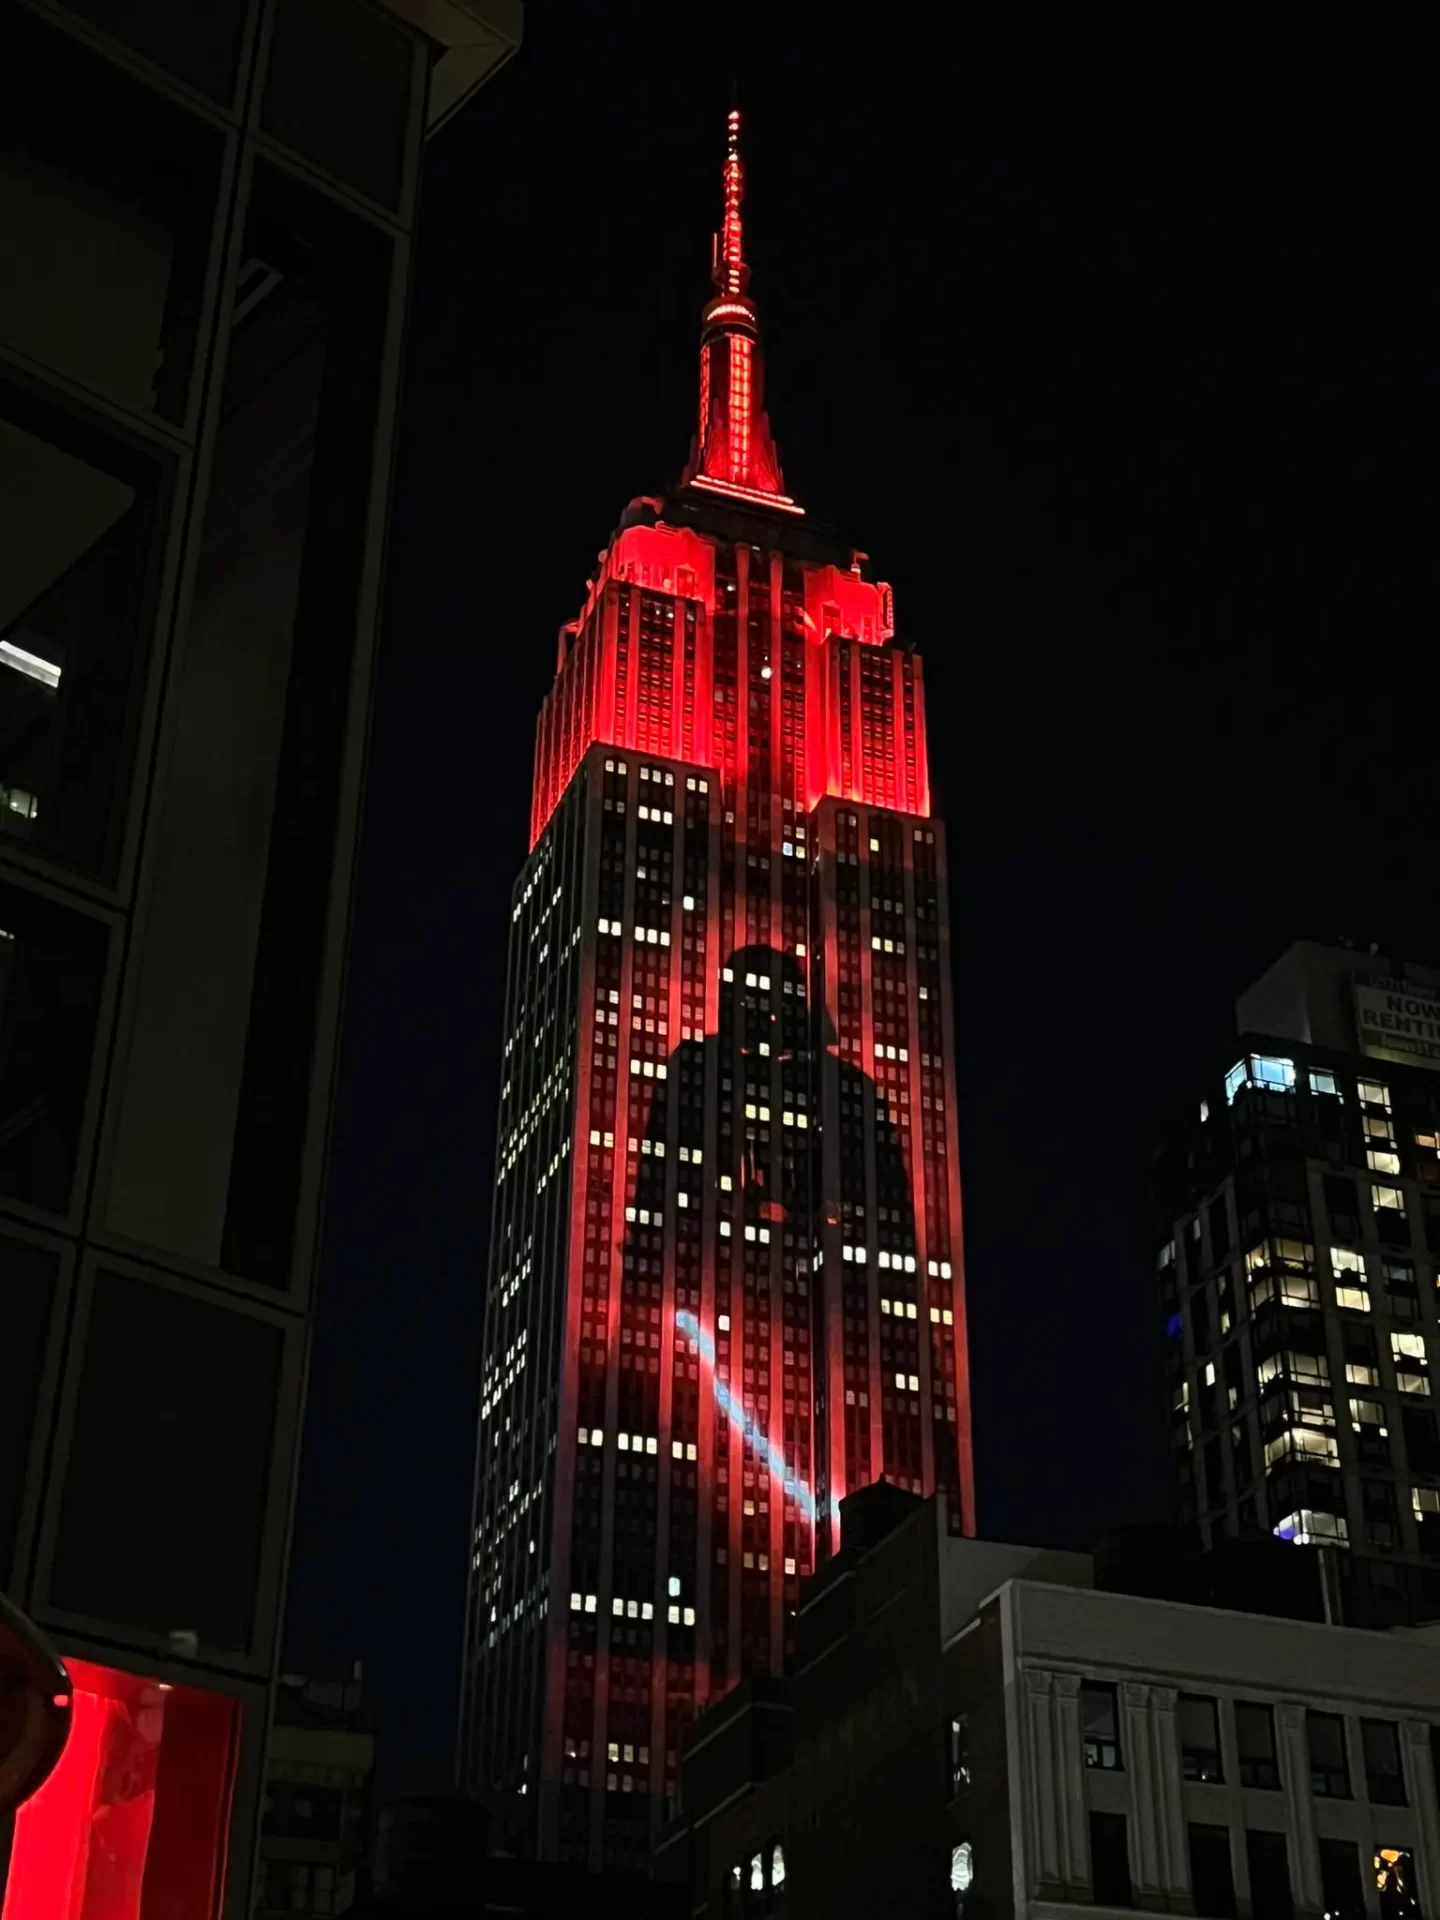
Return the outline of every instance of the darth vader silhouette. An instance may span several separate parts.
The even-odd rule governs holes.
[[[625,1273],[632,1273],[644,1229],[664,1210],[668,1153],[689,1160],[703,1151],[704,1184],[721,1189],[737,1236],[748,1227],[790,1228],[796,1247],[808,1256],[818,1241],[822,1219],[848,1211],[863,1239],[867,1204],[882,1210],[887,1243],[901,1255],[915,1253],[913,1206],[901,1142],[871,1078],[832,1051],[834,1033],[824,1008],[810,1006],[804,969],[793,957],[763,945],[736,949],[722,968],[717,1031],[676,1047],[653,1097],[632,1193],[635,1218],[626,1240]],[[874,1196],[866,1193],[862,1166],[852,1168],[853,1191],[841,1161],[837,1192],[823,1191],[822,1082],[829,1075],[829,1111],[864,1129],[862,1138],[875,1144]],[[705,1100],[713,1087],[718,1101],[718,1125],[713,1148],[704,1142]]]

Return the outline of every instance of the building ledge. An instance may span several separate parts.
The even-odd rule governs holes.
[[[389,10],[432,41],[437,53],[431,79],[427,135],[435,133],[510,59],[522,42],[524,12],[522,0],[383,0]]]

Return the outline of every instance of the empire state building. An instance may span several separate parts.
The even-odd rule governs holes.
[[[530,853],[513,891],[465,1661],[462,1768],[468,1787],[526,1794],[541,1855],[598,1865],[643,1866],[691,1717],[747,1674],[782,1672],[801,1580],[838,1548],[839,1500],[881,1477],[923,1494],[944,1490],[953,1529],[974,1529],[945,839],[931,808],[922,660],[897,632],[891,587],[787,493],[766,409],[760,333],[742,244],[740,117],[730,114],[711,296],[702,313],[698,427],[678,485],[627,506],[575,618],[564,626],[537,731]]]

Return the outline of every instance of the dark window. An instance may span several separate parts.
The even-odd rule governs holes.
[[[1211,1697],[1183,1694],[1179,1698],[1179,1719],[1184,1777],[1189,1780],[1215,1782],[1223,1781],[1216,1700]]]
[[[1202,1286],[1195,1291],[1191,1303],[1191,1321],[1194,1346],[1197,1355],[1205,1353],[1211,1345],[1210,1321],[1207,1289]]]
[[[1088,1769],[1119,1770],[1122,1764],[1119,1736],[1117,1693],[1115,1686],[1098,1683],[1083,1683],[1080,1689],[1080,1700],[1085,1764]]]
[[[1272,1710],[1267,1704],[1237,1700],[1235,1714],[1240,1783],[1244,1787],[1274,1789],[1280,1785],[1276,1753]]]
[[[1306,1718],[1312,1789],[1316,1796],[1347,1799],[1351,1796],[1343,1719],[1337,1715],[1309,1712]]]
[[[316,1095],[329,1102],[327,1078],[314,1070],[334,894],[333,871],[361,625],[357,618],[373,488],[377,397],[394,260],[390,239],[278,171],[256,165],[241,259],[261,266],[252,297],[236,304],[225,352],[225,380],[188,632],[168,701],[172,735],[151,825],[162,860],[135,982],[135,1013],[105,1223],[125,1238],[277,1288],[290,1281]]]
[[[1128,1854],[1127,1827],[1124,1815],[1091,1810],[1089,1820],[1093,1901],[1097,1905],[1124,1908],[1133,1907],[1133,1901]]]
[[[1361,1720],[1360,1727],[1368,1797],[1372,1803],[1390,1805],[1405,1805],[1407,1801],[1398,1737],[1398,1729],[1394,1722],[1377,1720]]]
[[[1210,1253],[1212,1262],[1219,1262],[1228,1252],[1230,1244],[1228,1213],[1226,1200],[1223,1194],[1210,1204],[1208,1214],[1211,1243]]]
[[[68,1209],[88,1085],[109,935],[107,925],[21,888],[0,882],[0,1195],[58,1212]]]
[[[391,207],[398,206],[401,193],[415,51],[411,38],[391,22],[354,6],[350,0],[281,0],[276,11],[262,113],[263,130],[369,196]]]
[[[1251,1912],[1260,1920],[1293,1920],[1294,1911],[1285,1833],[1276,1831],[1246,1830],[1246,1848],[1250,1887]]]
[[[5,10],[5,57],[0,63],[0,220],[6,236],[5,271],[0,290],[0,338],[135,414],[185,420],[224,147],[220,133],[74,40],[11,6]]]
[[[1230,1837],[1227,1827],[1191,1823],[1188,1829],[1192,1893],[1195,1915],[1217,1917],[1224,1920],[1237,1915]]]
[[[52,1604],[96,1619],[159,1632],[193,1629],[205,1651],[249,1651],[269,1484],[283,1336],[279,1327],[238,1310],[104,1271],[94,1281],[48,1596]]]
[[[7,536],[0,549],[0,834],[56,859],[104,877],[112,873],[119,850],[134,743],[132,727],[141,688],[158,558],[155,534],[165,482],[156,462],[16,388],[0,387],[0,496],[5,502]]]
[[[968,1716],[962,1714],[951,1719],[949,1728],[948,1757],[949,1788],[952,1797],[970,1783],[968,1736]]]
[[[1435,1415],[1427,1410],[1406,1408],[1402,1412],[1402,1426],[1409,1465],[1414,1472],[1434,1475],[1440,1473],[1440,1446]]]
[[[27,1465],[35,1448],[33,1425],[48,1342],[58,1261],[54,1252],[0,1235],[0,1592],[10,1586]]]
[[[1323,1904],[1326,1920],[1366,1920],[1366,1909],[1357,1847],[1348,1840],[1321,1837],[1318,1842]]]
[[[1374,1867],[1381,1920],[1422,1920],[1418,1897],[1418,1881],[1412,1853],[1406,1849],[1378,1846],[1374,1853]]]
[[[232,91],[241,28],[245,13],[244,0],[207,0],[199,7],[190,0],[69,0],[70,7],[130,47],[213,96],[228,98]]]
[[[1326,1175],[1323,1181],[1326,1205],[1335,1237],[1342,1240],[1351,1240],[1358,1237],[1358,1208],[1354,1183],[1346,1176]]]

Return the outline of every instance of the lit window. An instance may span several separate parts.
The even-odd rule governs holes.
[[[1285,1058],[1251,1054],[1243,1059],[1226,1074],[1225,1085],[1227,1103],[1233,1103],[1236,1094],[1245,1086],[1274,1091],[1291,1091],[1295,1085],[1295,1067],[1293,1061]]]
[[[1391,1211],[1399,1213],[1403,1217],[1406,1211],[1404,1195],[1401,1189],[1386,1185],[1376,1185],[1371,1186],[1372,1206],[1376,1212]]]
[[[1365,1104],[1379,1106],[1388,1111],[1390,1106],[1390,1093],[1388,1087],[1380,1083],[1363,1080],[1357,1082],[1357,1090],[1360,1101]]]
[[[1412,1499],[1413,1509],[1417,1520],[1427,1514],[1440,1514],[1440,1490],[1433,1487],[1412,1487]]]
[[[1310,1092],[1339,1098],[1343,1097],[1336,1077],[1333,1072],[1311,1069],[1309,1075]]]
[[[696,1617],[694,1607],[687,1605],[682,1610],[682,1616],[683,1624],[689,1626],[694,1626]]]
[[[1342,1517],[1319,1510],[1302,1509],[1281,1520],[1273,1530],[1279,1538],[1303,1545],[1325,1544],[1334,1545],[1348,1544],[1348,1529],[1346,1520]]]
[[[967,1841],[955,1845],[952,1849],[950,1872],[950,1882],[952,1893],[962,1894],[970,1887],[973,1877],[973,1859],[972,1844]]]
[[[1374,1850],[1373,1861],[1376,1887],[1381,1896],[1379,1911],[1382,1916],[1419,1914],[1417,1877],[1412,1852],[1407,1849],[1381,1847]],[[1373,1779],[1369,1790],[1372,1801],[1379,1798]],[[1399,1804],[1404,1804],[1403,1776],[1400,1776]],[[1362,1730],[1371,1723],[1362,1723]]]

